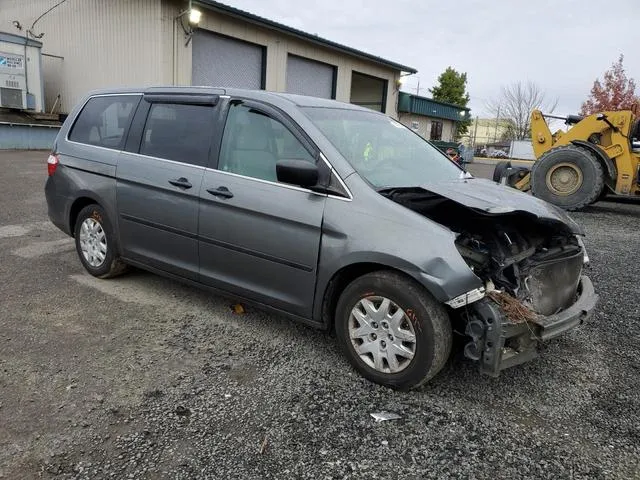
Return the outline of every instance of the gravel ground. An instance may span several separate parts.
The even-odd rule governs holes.
[[[588,231],[587,245],[592,262],[590,274],[602,299],[596,317],[589,323],[548,344],[539,360],[507,371],[497,379],[478,376],[472,363],[455,355],[439,376],[420,390],[403,394],[366,382],[349,367],[331,336],[249,308],[245,315],[232,314],[229,301],[144,272],[135,272],[114,280],[97,280],[84,273],[70,239],[48,224],[42,190],[46,172],[46,152],[4,152],[0,154],[0,300],[0,477],[5,478],[363,478],[640,478],[640,311],[638,306],[640,201],[606,201],[574,216]],[[376,423],[369,413],[384,411],[396,412],[402,419]]]

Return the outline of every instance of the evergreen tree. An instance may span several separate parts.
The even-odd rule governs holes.
[[[467,83],[467,74],[458,72],[453,67],[449,67],[438,77],[438,84],[429,90],[434,100],[450,103],[462,107],[466,107],[470,99],[468,92],[466,91]],[[464,116],[460,115],[460,119],[456,124],[456,137],[466,134],[471,123],[471,114],[466,112]]]

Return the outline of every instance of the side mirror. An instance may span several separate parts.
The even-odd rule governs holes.
[[[290,160],[281,160],[276,163],[276,172],[278,181],[298,186],[310,188],[317,185],[319,173],[316,165],[304,160],[292,159]]]

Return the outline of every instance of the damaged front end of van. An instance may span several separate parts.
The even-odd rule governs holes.
[[[465,335],[464,355],[478,363],[481,372],[493,376],[505,369],[536,358],[541,344],[579,325],[592,315],[598,300],[592,283],[583,271],[588,259],[582,238],[584,232],[569,216],[555,207],[525,194],[498,187],[493,182],[472,178],[463,178],[458,181],[406,188],[379,189],[382,195],[448,228],[456,234],[455,245],[458,252],[483,286],[448,300],[457,333]]]

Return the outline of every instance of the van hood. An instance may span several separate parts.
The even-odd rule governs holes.
[[[451,181],[420,185],[421,189],[452,201],[466,207],[488,215],[502,215],[514,213],[522,213],[532,215],[539,220],[554,223],[558,222],[563,224],[574,234],[583,235],[584,231],[565,211],[556,206],[510,187],[503,186],[488,180],[476,178],[467,178]]]

